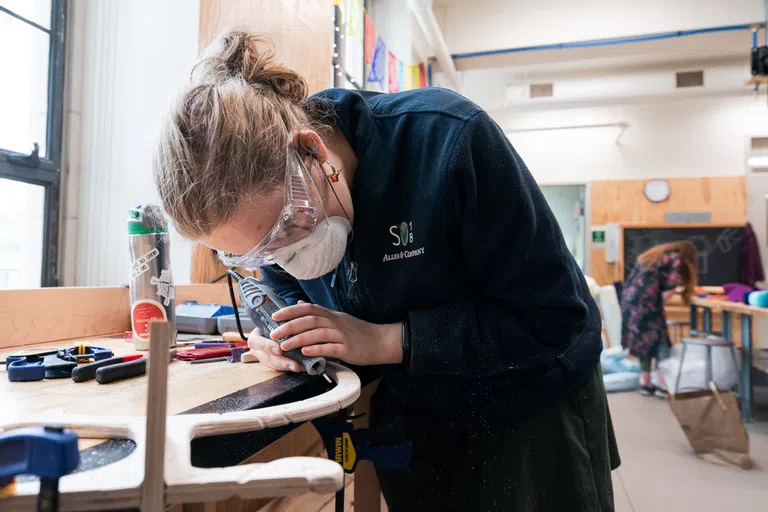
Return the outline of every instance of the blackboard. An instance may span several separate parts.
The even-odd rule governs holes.
[[[653,227],[651,228],[624,228],[623,235],[624,276],[625,282],[634,267],[638,256],[646,250],[656,245],[683,240],[689,240],[696,246],[698,257],[698,284],[705,286],[718,286],[739,280],[739,256],[745,228],[738,227]]]

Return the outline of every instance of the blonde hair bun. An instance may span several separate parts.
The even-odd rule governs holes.
[[[308,94],[307,82],[297,73],[276,61],[274,45],[268,37],[241,30],[230,30],[219,35],[213,43],[208,46],[192,71],[191,78],[193,84],[205,84],[216,85],[223,84],[230,80],[242,80],[266,93],[272,93],[295,104],[300,104],[306,101]]]

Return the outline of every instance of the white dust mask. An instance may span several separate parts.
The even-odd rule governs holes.
[[[345,254],[348,236],[352,229],[349,221],[345,217],[334,216],[319,222],[310,236],[304,239],[276,250],[272,254],[273,260],[292,276],[301,280],[308,280],[323,276],[336,268],[342,260]]]

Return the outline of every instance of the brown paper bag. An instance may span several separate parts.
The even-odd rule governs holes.
[[[682,428],[694,452],[698,455],[713,455],[723,461],[746,469],[750,467],[748,432],[741,420],[738,404],[732,393],[718,391],[713,381],[710,385],[711,390],[705,390],[675,394],[670,396],[670,406]]]

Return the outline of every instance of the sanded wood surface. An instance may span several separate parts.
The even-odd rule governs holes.
[[[135,416],[144,416],[146,412],[146,400],[148,379],[146,375],[109,384],[99,384],[94,381],[76,383],[69,379],[48,379],[36,382],[9,382],[3,365],[0,371],[0,403],[22,416],[32,415],[50,409],[61,409],[65,412],[73,414]],[[281,373],[264,367],[260,364],[236,364],[225,362],[192,365],[187,362],[175,360],[168,366],[168,415],[178,414],[226,395],[281,375]],[[136,353],[131,342],[122,341],[122,334],[117,338],[90,338],[86,340],[93,346],[103,346],[111,349],[117,355]],[[72,346],[72,341],[32,345],[36,347],[52,347],[63,348]],[[0,360],[15,350],[0,350]]]
[[[63,287],[25,290],[0,290],[0,349],[10,347],[83,337],[106,335],[131,330],[128,287]],[[177,304],[190,300],[195,300],[201,303],[216,303],[228,305],[231,301],[226,283],[182,285],[175,287],[175,298]]]
[[[250,410],[218,414],[193,414],[167,417],[167,437],[165,441],[165,480],[166,484],[165,501],[171,503],[195,503],[207,500],[223,500],[236,495],[247,499],[299,495],[307,492],[326,493],[334,492],[343,486],[342,470],[339,464],[326,458],[296,457],[283,458],[264,464],[248,464],[229,467],[201,468],[192,466],[191,441],[197,437],[249,432],[302,422],[333,413],[352,404],[360,396],[360,379],[353,371],[336,364],[329,364],[326,369],[329,376],[338,385],[319,395],[285,404]],[[11,430],[26,426],[60,424],[87,438],[99,434],[131,438],[137,443],[136,450],[127,457],[111,465],[65,476],[60,481],[62,510],[103,510],[107,503],[117,508],[134,508],[141,499],[139,485],[144,476],[142,456],[146,447],[144,417],[90,415],[73,415],[50,411],[35,418],[19,417],[14,410],[10,421],[0,421],[0,430]],[[20,482],[6,503],[14,510],[30,510],[39,491],[39,482]]]

